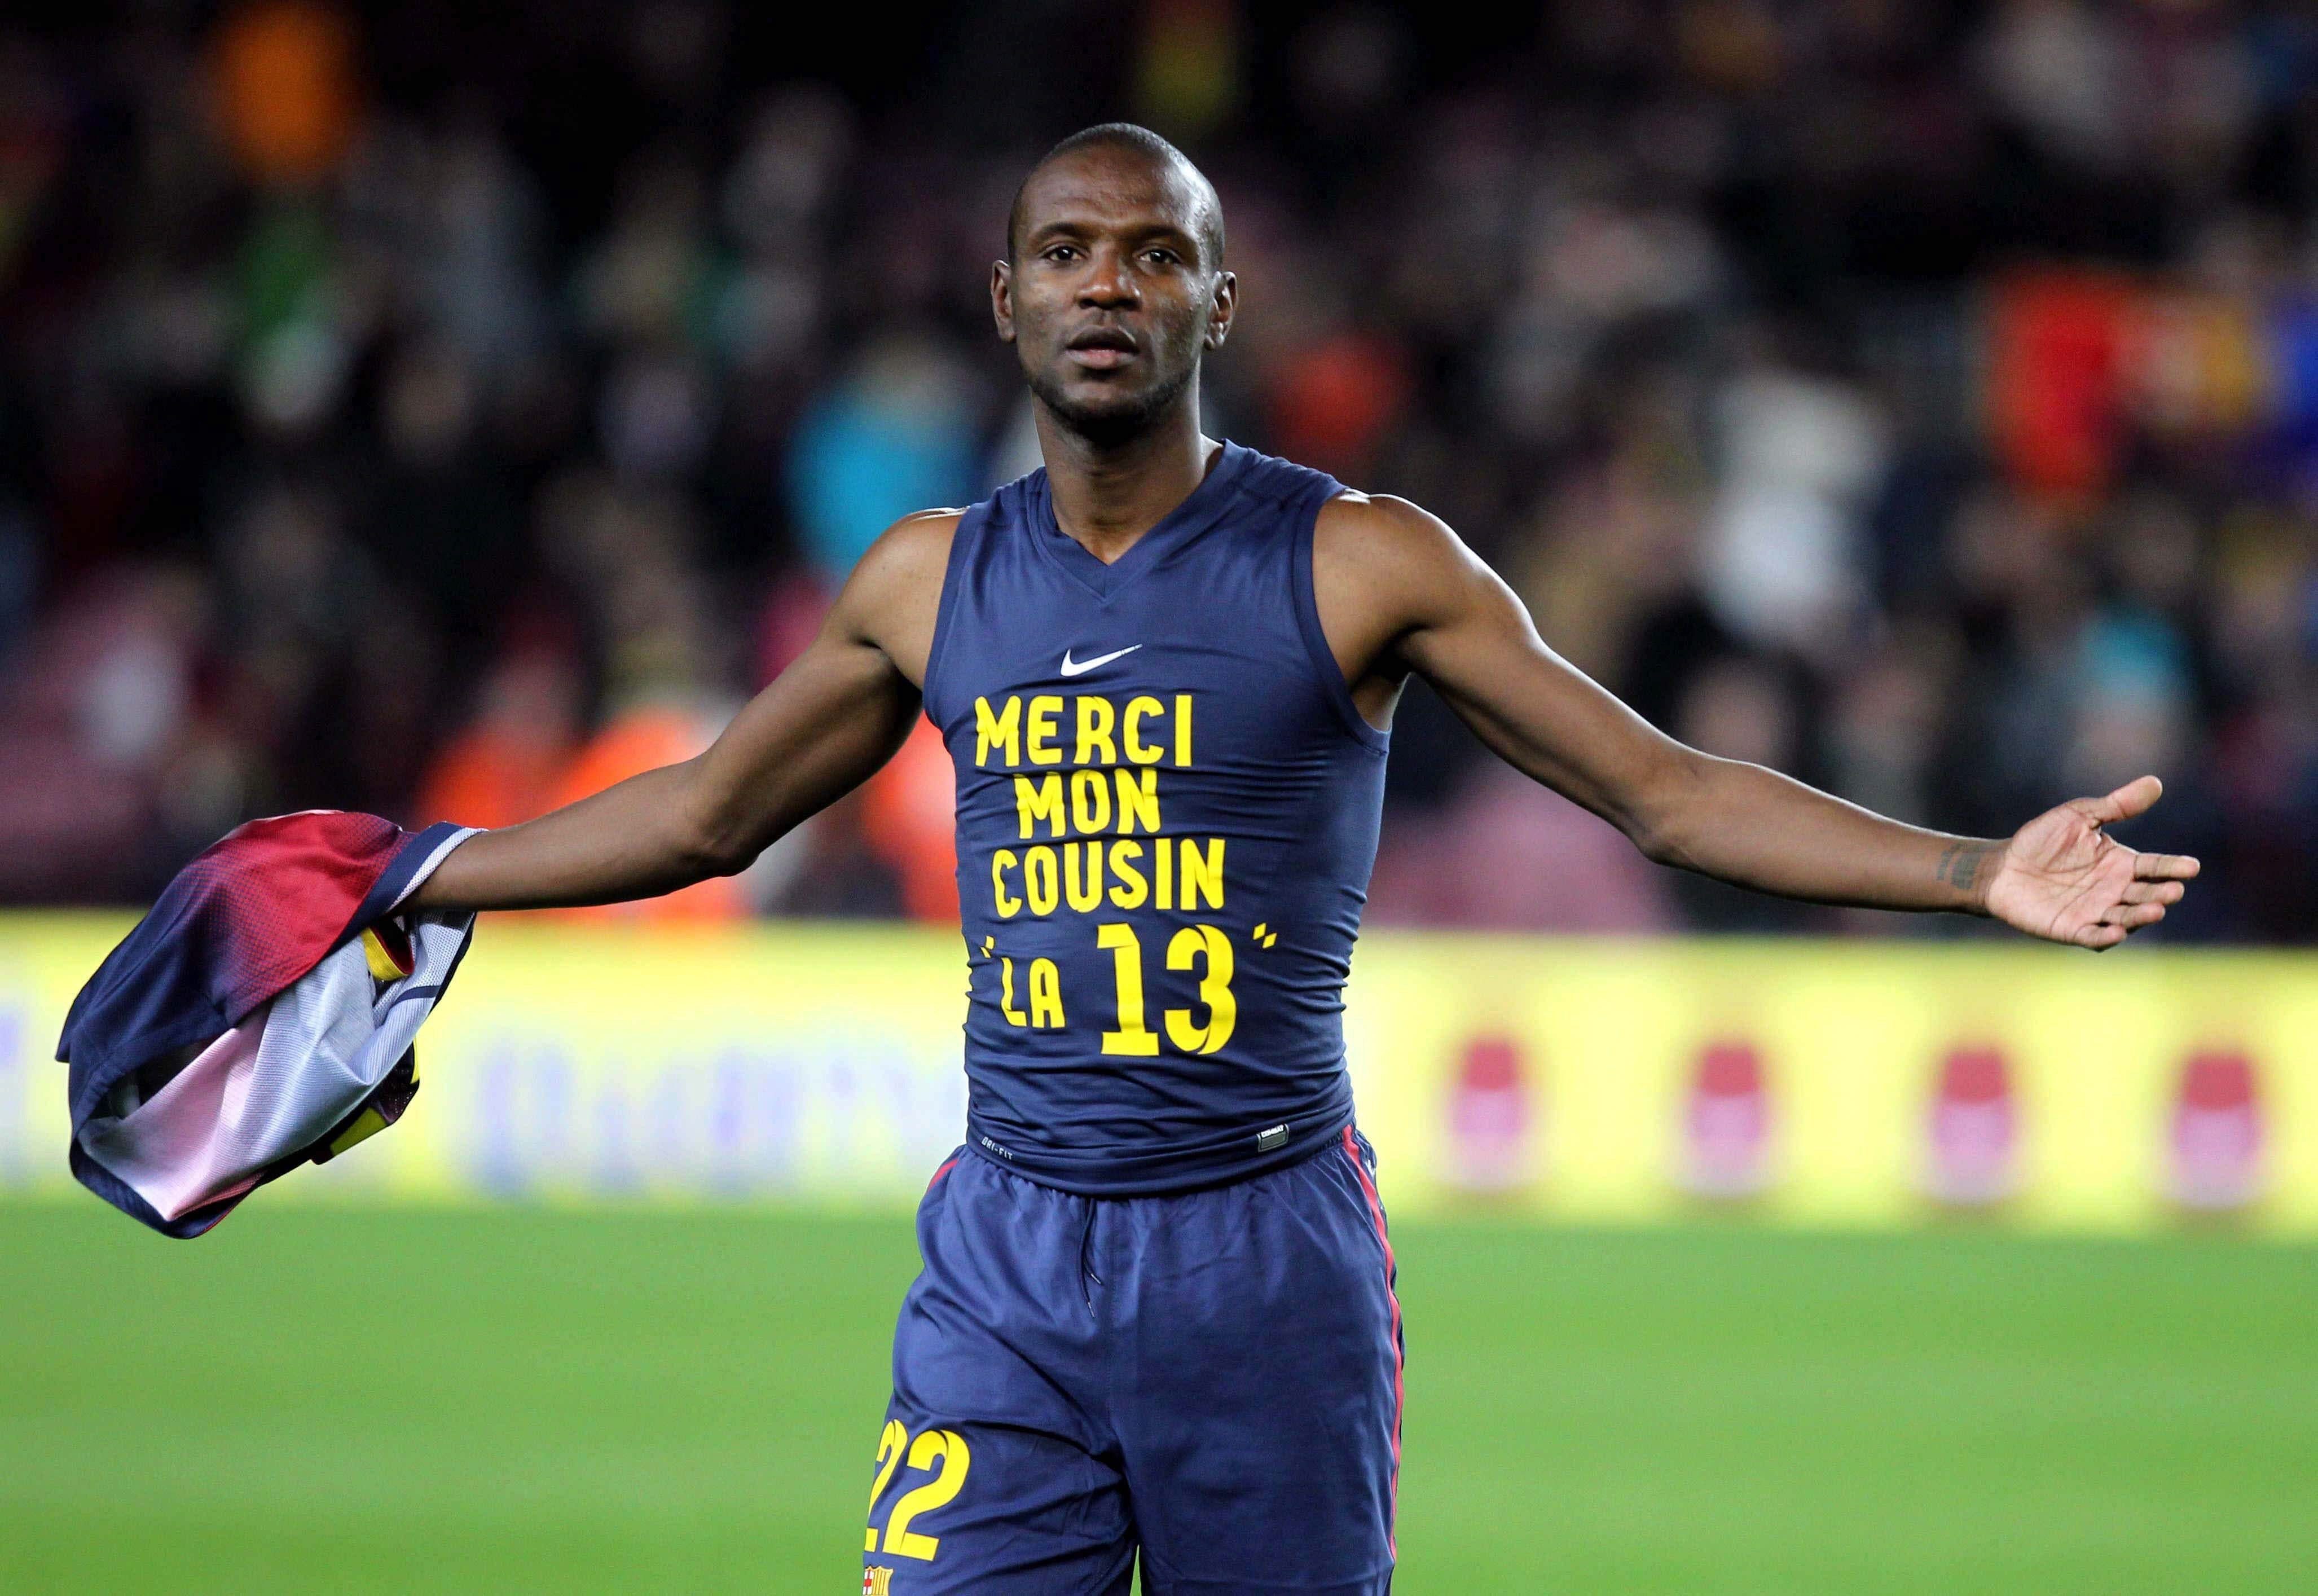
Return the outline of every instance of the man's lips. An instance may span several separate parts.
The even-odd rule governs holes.
[[[1083,367],[1092,370],[1112,370],[1137,357],[1139,352],[1136,339],[1122,328],[1094,328],[1074,336],[1065,345],[1066,353]]]

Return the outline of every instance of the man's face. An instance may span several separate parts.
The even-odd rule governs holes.
[[[1089,434],[1132,435],[1177,400],[1195,376],[1203,350],[1221,345],[1231,322],[1236,283],[1203,251],[1204,190],[1174,166],[1132,150],[1097,147],[1056,158],[1034,175],[1022,195],[1011,260],[996,263],[992,279],[993,311],[1001,338],[1013,344],[1032,391],[1067,426]]]

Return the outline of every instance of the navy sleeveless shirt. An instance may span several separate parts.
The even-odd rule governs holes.
[[[926,676],[924,703],[956,765],[958,883],[971,982],[965,1048],[970,1147],[1027,1177],[1077,1193],[1123,1195],[1179,1190],[1241,1179],[1296,1161],[1340,1135],[1353,1113],[1343,1046],[1342,995],[1377,845],[1388,739],[1361,717],[1324,638],[1312,595],[1312,537],[1316,511],[1343,488],[1326,475],[1226,444],[1199,487],[1108,567],[1058,528],[1042,470],[967,510],[955,532]]]

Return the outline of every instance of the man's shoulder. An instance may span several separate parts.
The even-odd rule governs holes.
[[[944,507],[914,511],[894,523],[871,544],[856,569],[856,580],[866,577],[873,582],[906,581],[930,574],[939,583],[958,526],[969,511],[966,508]]]
[[[854,636],[894,651],[903,639],[930,632],[932,615],[945,581],[949,553],[958,525],[967,512],[957,508],[934,508],[913,513],[896,521],[868,547],[849,577],[837,601],[837,617]]]
[[[1312,583],[1325,628],[1355,640],[1351,654],[1363,659],[1371,657],[1361,650],[1459,612],[1478,586],[1495,582],[1487,567],[1443,521],[1407,500],[1388,495],[1347,492],[1329,501],[1315,522]]]
[[[1466,557],[1463,544],[1445,523],[1412,502],[1392,495],[1367,493],[1347,489],[1329,499],[1320,509],[1314,526],[1314,561],[1385,579],[1403,579]]]
[[[888,528],[885,536],[922,546],[939,545],[947,547],[958,525],[972,509],[968,507],[929,507],[903,516]]]

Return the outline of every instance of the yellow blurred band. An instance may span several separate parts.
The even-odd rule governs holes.
[[[2185,1227],[2318,1236],[2318,957],[2133,948],[2103,958],[2030,946],[1541,940],[1386,932],[1363,938],[1348,1003],[1348,1037],[1364,1130],[1379,1148],[1384,1194],[1397,1214],[1500,1213],[1543,1221],[1629,1224],[1723,1215],[1778,1224],[1850,1227],[1948,1223],[2114,1233]],[[424,1037],[426,1088],[393,1132],[268,1194],[269,1198],[811,1203],[887,1207],[911,1203],[958,1139],[966,1096],[957,1061],[966,964],[956,937],[906,928],[817,923],[714,929],[579,928],[505,917],[488,924]],[[49,1060],[67,1003],[129,922],[120,916],[0,915],[0,1190],[67,1189],[64,1067]]]

